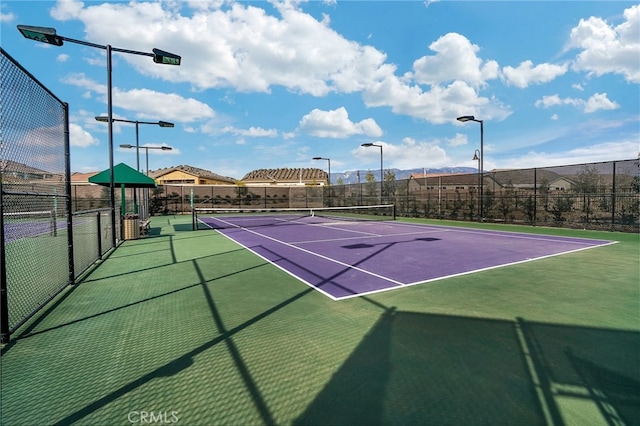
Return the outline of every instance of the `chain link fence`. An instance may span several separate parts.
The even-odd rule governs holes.
[[[213,208],[280,208],[349,206],[387,204],[396,204],[397,216],[492,222],[576,228],[614,230],[628,232],[640,232],[640,170],[638,160],[619,161],[538,168],[495,171],[482,173],[415,176],[408,179],[397,180],[387,172],[385,182],[373,181],[342,185],[316,186],[180,185],[163,185],[152,191],[150,202],[150,211],[153,215],[190,213],[192,207]]]
[[[398,216],[552,226],[574,228],[614,230],[628,232],[640,232],[640,169],[638,160],[624,160],[620,161],[538,168],[494,171],[477,174],[423,175],[402,180],[385,179],[382,186],[376,181],[347,185],[334,185],[328,191],[327,204],[335,206],[380,203],[392,203],[396,205]]]
[[[170,214],[182,214],[191,213],[191,207],[202,208],[292,208],[322,207],[325,199],[322,187],[318,186],[261,186],[229,185],[162,185],[152,191],[150,197],[150,213],[155,215]]]
[[[0,57],[0,94],[2,145],[1,155],[2,215],[2,340],[6,341],[9,333],[69,283],[69,242],[67,228],[70,219],[67,213],[67,205],[70,200],[67,174],[68,141],[65,136],[68,120],[67,106],[40,84],[3,51]]]
[[[0,130],[2,138],[0,148],[0,187],[1,191],[0,214],[0,328],[2,343],[6,343],[11,333],[24,323],[97,260],[111,247],[111,225],[102,216],[111,211],[78,212],[73,215],[70,176],[69,128],[68,105],[60,100],[38,81],[0,47]]]

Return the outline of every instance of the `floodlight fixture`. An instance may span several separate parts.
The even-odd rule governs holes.
[[[112,52],[115,51],[123,53],[154,57],[154,62],[158,63],[174,65],[180,65],[181,61],[180,56],[159,50],[155,48],[153,53],[147,52],[141,52],[125,49],[115,48],[110,45],[102,45],[58,35],[55,28],[23,25],[17,25],[17,29],[25,38],[36,41],[57,46],[62,46],[65,41],[82,45],[106,50],[107,86],[108,129],[109,163],[109,167],[110,183],[109,188],[110,196],[111,236],[112,248],[117,246],[116,230],[115,197],[113,146],[112,109],[113,111],[112,94]]]

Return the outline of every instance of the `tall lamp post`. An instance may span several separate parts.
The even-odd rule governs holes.
[[[470,114],[466,116],[461,116],[457,118],[458,121],[463,122],[472,121],[480,123],[480,155],[479,159],[480,189],[480,216],[479,221],[483,222],[484,218],[483,197],[484,193],[483,188],[483,181],[482,177],[483,169],[483,120],[479,120]]]
[[[131,123],[135,124],[136,138],[136,142],[135,149],[136,147],[137,167],[137,171],[141,171],[140,166],[139,147],[140,149],[139,140],[139,125],[142,124],[157,125],[164,128],[172,128],[175,126],[174,123],[162,121],[153,122],[121,119],[113,118],[112,121],[116,122],[120,122]],[[100,122],[108,122],[110,118],[103,116],[96,116],[95,119]]]
[[[478,189],[480,196],[479,198],[481,199],[480,184],[481,186],[481,173],[480,158],[479,153],[480,155],[480,151],[476,149],[474,153],[474,156],[472,160],[473,160],[478,162],[477,170],[478,180]],[[478,212],[479,214],[480,219],[482,217],[481,213],[480,204],[479,202]]]
[[[180,66],[181,61],[181,57],[177,55],[157,49],[152,49],[153,53],[136,51],[125,49],[115,48],[110,45],[102,45],[57,35],[55,28],[22,25],[18,25],[17,29],[25,38],[57,46],[62,46],[65,41],[90,47],[102,49],[106,50],[107,62],[107,83],[108,89],[107,93],[109,156],[110,184],[110,201],[112,236],[112,247],[116,247],[116,236],[115,195],[113,153],[113,134],[112,93],[112,51],[118,52],[152,57],[155,63],[174,65]]]
[[[146,175],[149,176],[149,149],[163,150],[172,150],[172,147],[168,146],[140,146],[138,145],[134,146],[130,144],[121,144],[120,148],[130,149],[135,147],[138,153],[140,148],[145,149],[146,159]],[[143,205],[144,209],[144,213],[143,217],[149,217],[149,199],[148,188],[145,188],[144,195]]]
[[[139,141],[139,125],[142,124],[157,125],[164,128],[174,128],[174,123],[167,122],[163,121],[159,121],[155,122],[131,120],[112,118],[112,121],[116,122],[135,123],[136,143],[136,170],[140,172]],[[96,116],[95,119],[100,122],[109,122],[109,117],[103,116]],[[137,209],[137,191],[134,191],[134,204],[135,208]],[[139,212],[136,209],[135,214]]]
[[[142,146],[127,144],[122,144],[118,146],[121,148],[129,149],[133,148],[140,149],[145,149],[146,153],[146,175],[149,176],[149,158],[148,153],[150,149],[155,150],[172,150],[173,148],[169,146]]]
[[[383,203],[383,183],[384,179],[383,172],[383,149],[382,145],[380,145],[372,143],[364,143],[360,146],[367,147],[379,147],[380,149],[380,189],[381,187],[380,194],[380,205],[384,204]]]

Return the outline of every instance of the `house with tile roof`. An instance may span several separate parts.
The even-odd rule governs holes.
[[[155,180],[158,185],[166,185],[170,184],[177,185],[236,185],[236,179],[230,177],[222,176],[207,170],[187,165],[181,165],[150,171],[149,176]]]
[[[57,174],[39,169],[28,165],[10,160],[2,160],[0,162],[3,178],[6,182],[19,182],[50,179],[58,178],[58,180],[64,177],[62,173]]]
[[[413,173],[410,177],[409,186],[410,190],[455,190],[466,190],[477,189],[479,186],[478,174],[446,173],[429,173],[425,174],[419,173]]]
[[[485,182],[489,181],[491,186],[497,189],[506,188],[523,189],[521,190],[547,189],[551,191],[563,191],[571,189],[574,183],[569,177],[561,175],[551,170],[543,169],[496,169],[485,173]]]
[[[280,168],[276,169],[257,169],[245,175],[241,180],[244,185],[249,186],[267,186],[271,185],[282,186],[323,186],[328,184],[328,173],[321,169],[317,168]]]

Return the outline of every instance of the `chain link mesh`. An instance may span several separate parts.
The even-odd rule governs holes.
[[[182,214],[191,212],[191,193],[195,208],[288,208],[361,206],[392,203],[396,205],[398,216],[464,220],[479,220],[481,213],[484,221],[577,228],[616,230],[627,232],[640,232],[640,168],[638,159],[617,161],[539,168],[490,171],[482,174],[482,200],[480,196],[481,178],[480,174],[419,175],[406,179],[391,179],[382,183],[371,181],[342,185],[291,187],[283,186],[215,185],[161,185],[150,194],[150,214]]]
[[[66,117],[64,105],[20,67],[2,52],[0,56],[0,91],[3,95],[0,99],[0,128],[2,132],[1,152],[3,230],[4,238],[9,327],[13,328],[32,313],[68,283],[69,277],[67,222],[66,202],[69,196],[66,191],[65,122]]]

